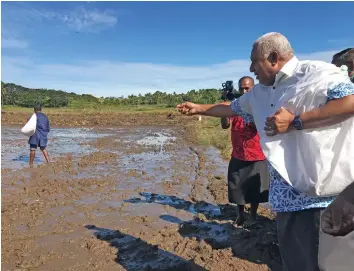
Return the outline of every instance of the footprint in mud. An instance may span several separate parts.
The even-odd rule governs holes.
[[[118,250],[116,262],[124,267],[127,271],[149,271],[156,270],[178,271],[182,270],[191,271],[205,271],[207,270],[191,261],[188,261],[167,251],[161,249],[156,245],[152,245],[139,238],[137,238],[131,235],[123,233],[118,230],[113,230],[97,227],[94,225],[87,225],[86,228],[93,231],[97,239],[108,242],[113,247],[117,248]]]

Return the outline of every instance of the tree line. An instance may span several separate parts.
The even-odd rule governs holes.
[[[113,106],[127,106],[131,105],[135,106],[142,105],[164,105],[167,107],[174,107],[175,105],[184,101],[189,101],[197,103],[215,103],[220,101],[221,95],[220,90],[216,89],[209,89],[191,90],[184,94],[169,93],[158,91],[152,93],[148,93],[144,95],[130,95],[127,97],[104,97],[98,98],[88,94],[84,94],[80,95],[72,92],[70,93],[60,90],[46,89],[34,89],[25,87],[11,83],[7,83],[1,82],[1,104],[25,107],[32,107],[38,103],[45,107],[60,107],[93,106],[103,104]]]

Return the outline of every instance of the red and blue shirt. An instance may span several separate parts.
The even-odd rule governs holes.
[[[247,161],[261,161],[266,159],[263,153],[260,143],[260,138],[257,131],[255,124],[247,118],[245,119],[241,116],[229,117],[231,128],[231,137],[233,149],[232,153],[232,157],[240,160]]]

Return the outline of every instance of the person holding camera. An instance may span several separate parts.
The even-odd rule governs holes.
[[[256,223],[258,204],[268,201],[268,193],[269,179],[266,159],[261,148],[259,136],[254,123],[249,121],[251,119],[244,118],[240,116],[232,117],[221,117],[221,125],[223,129],[228,129],[231,125],[232,155],[228,170],[228,194],[229,202],[237,204],[238,212],[238,216],[234,224],[238,226],[250,227]],[[238,81],[239,90],[241,95],[250,91],[254,85],[253,77],[245,76]],[[251,209],[249,218],[245,221],[244,208],[245,204],[251,204]],[[231,91],[227,91],[229,95],[224,95],[225,99],[231,101],[235,98]]]

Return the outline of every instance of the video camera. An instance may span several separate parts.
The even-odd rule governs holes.
[[[224,83],[222,83],[222,88],[221,92],[222,94],[221,99],[225,101],[231,101],[240,96],[240,94],[236,93],[233,85],[233,81],[227,81]]]

